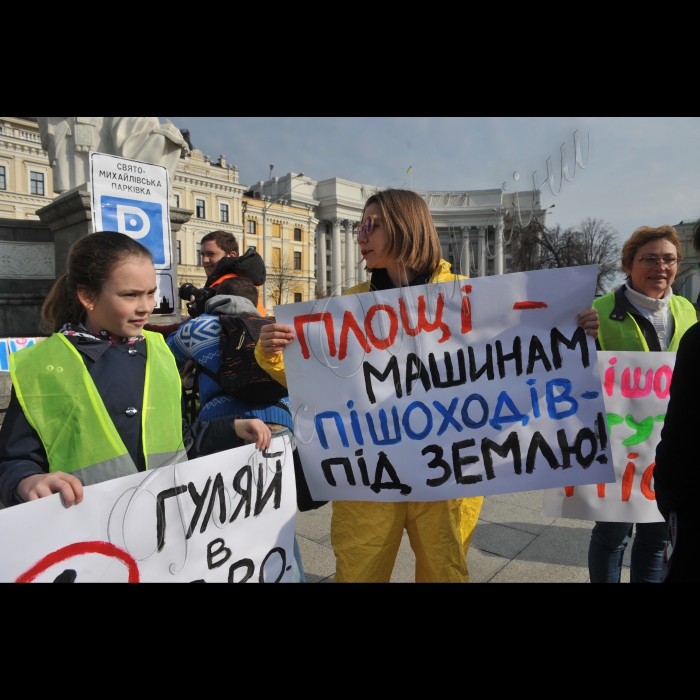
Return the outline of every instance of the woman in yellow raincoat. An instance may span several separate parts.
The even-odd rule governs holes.
[[[337,561],[335,581],[339,583],[376,583],[389,582],[404,531],[408,531],[411,545],[416,557],[416,583],[469,583],[466,558],[483,503],[483,497],[436,502],[379,503],[375,502],[334,502],[331,537]],[[441,259],[440,241],[427,205],[420,196],[408,190],[386,190],[371,197],[366,204],[357,239],[364,260],[372,275],[371,281],[347,290],[345,295],[435,283],[453,282],[463,278],[451,273],[451,265]],[[293,329],[279,324],[270,324],[263,329],[256,353],[257,362],[276,380],[286,386],[286,380],[282,350],[296,338]],[[597,313],[591,310],[583,314],[579,324],[588,329],[597,330]]]

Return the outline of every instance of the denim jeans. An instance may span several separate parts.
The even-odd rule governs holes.
[[[620,583],[622,566],[625,551],[631,539],[635,525],[631,523],[597,522],[592,532],[588,558],[590,578],[592,583]],[[663,523],[636,523],[636,534],[633,545],[631,559],[631,583],[660,583],[663,560],[663,553],[666,542],[667,526]]]

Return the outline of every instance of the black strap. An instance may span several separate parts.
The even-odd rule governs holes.
[[[274,404],[274,406],[281,409],[285,411],[291,416],[292,416],[291,410],[290,409],[287,405],[282,402],[278,402]]]
[[[203,366],[197,363],[197,368],[199,372],[204,374],[214,381],[219,383],[219,378],[217,373],[212,372]]]

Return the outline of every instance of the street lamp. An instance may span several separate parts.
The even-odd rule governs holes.
[[[263,261],[267,267],[267,214],[268,210],[282,199],[286,195],[286,190],[275,199],[270,201],[268,205],[263,207]],[[300,173],[289,180],[290,184],[289,194],[291,197],[294,187],[291,182],[296,179],[300,179],[304,177],[304,173]],[[264,299],[263,304],[266,308],[267,302],[267,273],[263,289]],[[270,174],[274,166],[275,165],[270,165]]]

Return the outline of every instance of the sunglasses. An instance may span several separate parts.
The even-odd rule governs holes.
[[[379,218],[375,216],[368,216],[366,220],[358,227],[357,234],[358,238],[361,235],[367,236],[371,235],[375,228],[375,226],[379,225]]]

